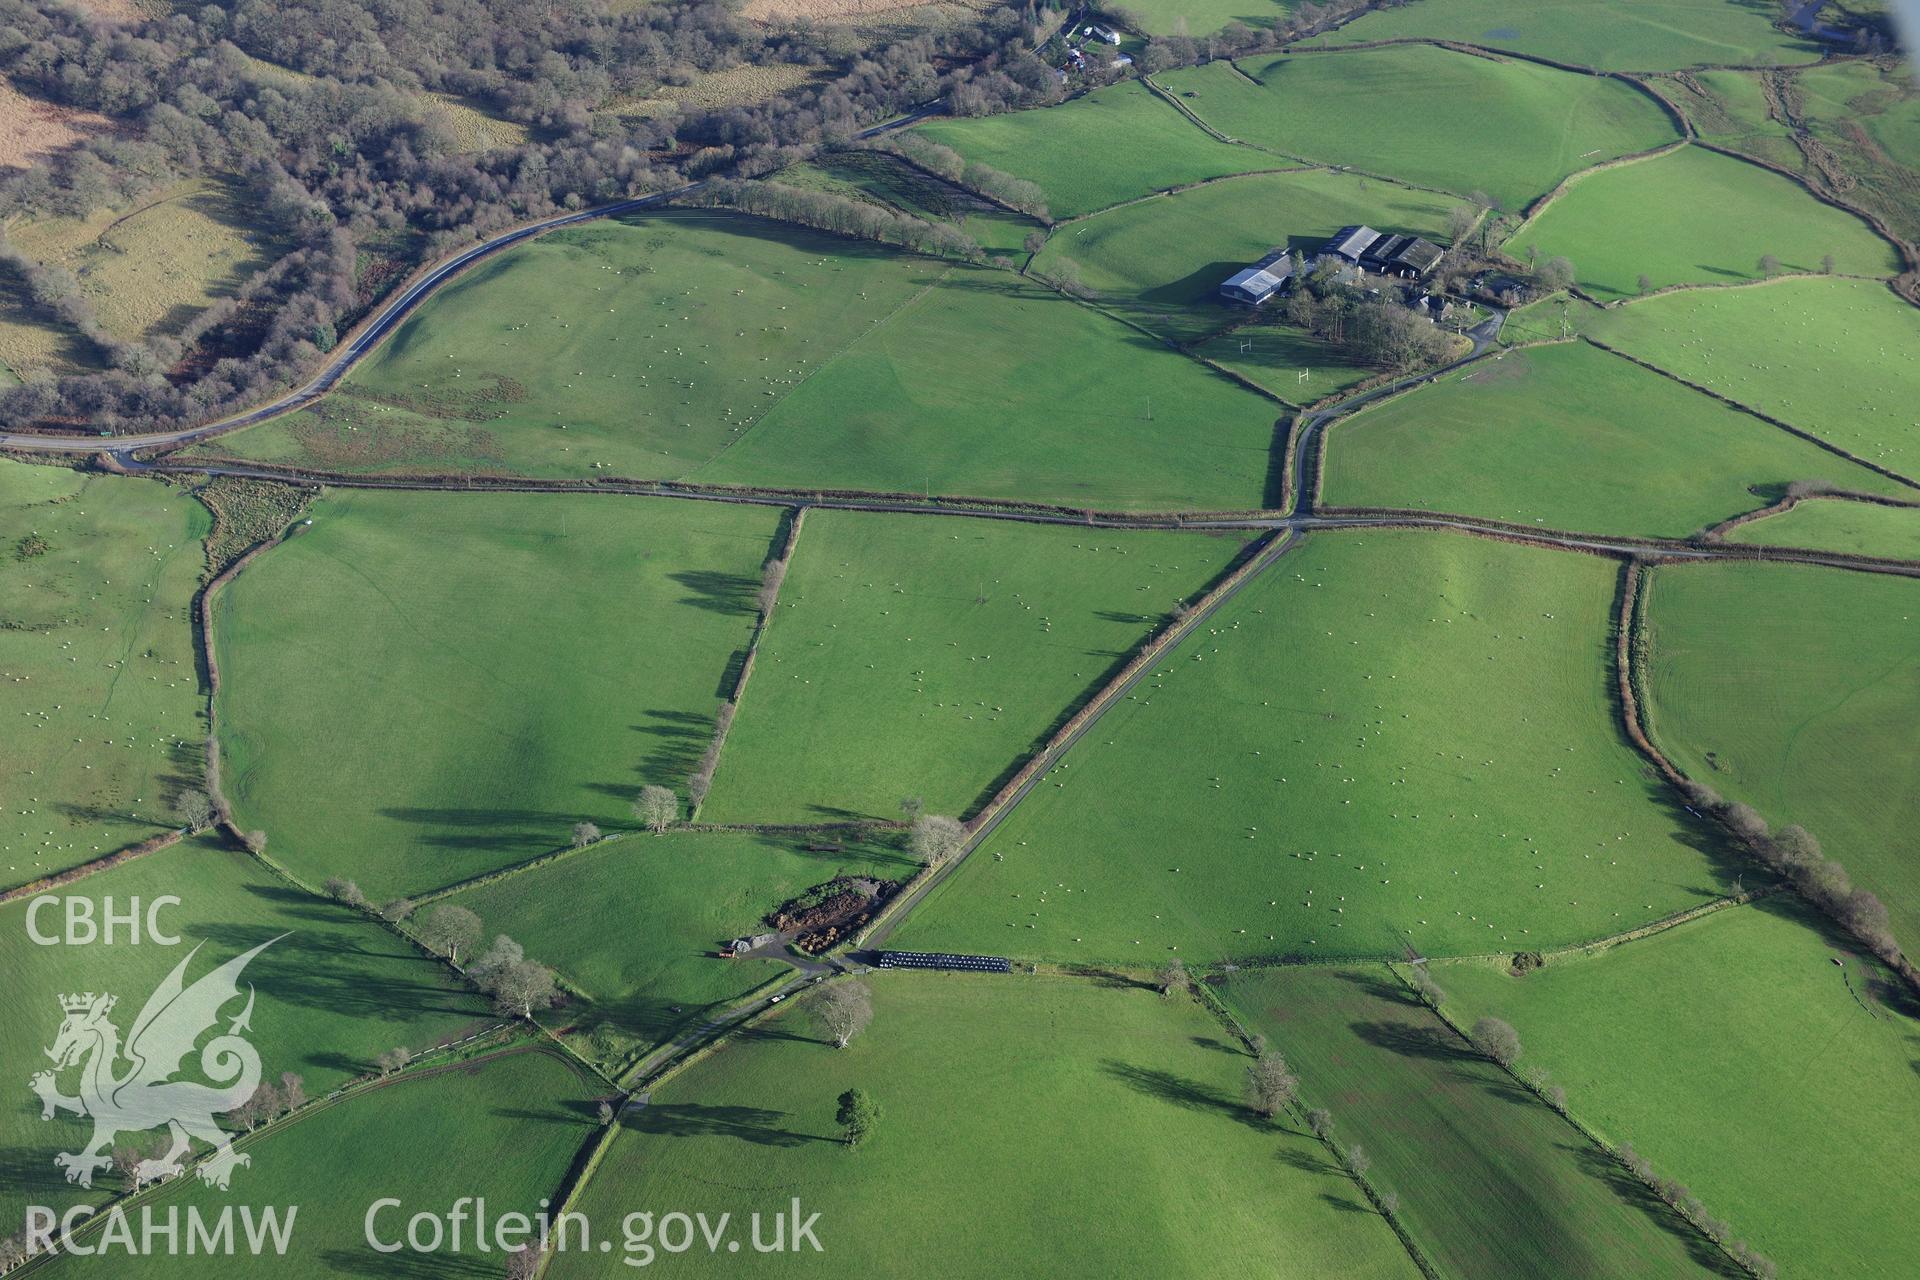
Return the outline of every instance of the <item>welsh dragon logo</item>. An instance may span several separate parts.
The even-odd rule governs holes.
[[[262,1068],[256,1049],[239,1033],[249,1030],[255,994],[248,984],[245,1007],[199,1051],[200,1070],[213,1084],[173,1079],[204,1032],[217,1026],[222,1008],[241,996],[239,977],[249,962],[279,937],[235,957],[187,987],[183,977],[199,946],[190,951],[146,1001],[122,1044],[119,1030],[110,1019],[117,997],[89,992],[59,997],[64,1017],[53,1045],[45,1051],[55,1067],[35,1073],[29,1084],[42,1101],[44,1121],[63,1110],[94,1121],[93,1137],[80,1152],[59,1152],[53,1159],[69,1181],[90,1188],[94,1173],[111,1165],[110,1147],[118,1134],[167,1127],[171,1136],[171,1147],[159,1158],[143,1160],[135,1173],[140,1181],[177,1175],[194,1138],[213,1147],[213,1154],[197,1171],[205,1182],[226,1190],[234,1168],[250,1163],[250,1156],[233,1152],[229,1137],[213,1117],[238,1108],[257,1091]],[[60,1093],[58,1075],[77,1065],[80,1071],[77,1097]]]

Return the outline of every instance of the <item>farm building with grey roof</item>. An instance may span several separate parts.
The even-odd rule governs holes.
[[[1379,273],[1414,279],[1422,278],[1433,270],[1445,253],[1442,248],[1421,237],[1378,232],[1364,225],[1343,227],[1322,250],[1325,254]]]
[[[1219,293],[1228,300],[1259,306],[1285,288],[1295,273],[1294,261],[1285,247],[1276,247],[1258,262],[1228,278],[1220,287]]]

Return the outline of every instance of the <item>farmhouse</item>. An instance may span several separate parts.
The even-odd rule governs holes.
[[[1370,270],[1407,279],[1420,279],[1432,271],[1445,252],[1441,247],[1420,237],[1377,232],[1365,225],[1343,227],[1324,247],[1324,254]]]
[[[1219,292],[1225,300],[1258,306],[1285,289],[1295,275],[1294,259],[1285,247],[1276,247],[1258,262],[1228,278],[1220,287]]]

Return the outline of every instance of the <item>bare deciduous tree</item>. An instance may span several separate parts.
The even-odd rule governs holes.
[[[844,1049],[871,1021],[873,1012],[870,988],[865,983],[854,980],[833,983],[823,990],[816,1004],[816,1011],[827,1031],[833,1037],[836,1047]]]
[[[1498,1018],[1484,1015],[1474,1023],[1470,1035],[1473,1044],[1489,1057],[1503,1066],[1510,1066],[1520,1057],[1521,1045],[1517,1031],[1509,1024]]]
[[[631,807],[635,817],[645,827],[656,835],[663,833],[679,816],[679,803],[675,793],[666,787],[650,784],[641,788]]]
[[[505,1010],[526,1018],[554,1003],[558,990],[553,970],[525,957],[521,944],[505,935],[499,935],[472,967],[469,976]]]
[[[249,1132],[278,1113],[280,1109],[279,1094],[270,1084],[262,1083],[240,1106],[227,1113],[230,1118],[241,1125]]]
[[[443,904],[432,908],[424,918],[419,934],[421,941],[432,950],[445,955],[455,964],[459,963],[461,949],[475,946],[482,932],[482,925],[479,917],[469,909],[455,905]]]
[[[410,1059],[411,1056],[406,1049],[397,1046],[380,1053],[376,1059],[376,1065],[381,1075],[390,1075],[402,1069]]]
[[[957,819],[949,816],[921,814],[913,822],[909,835],[909,850],[929,869],[937,868],[953,858],[965,846],[967,835],[964,825]]]
[[[756,594],[756,606],[763,615],[769,614],[776,604],[788,567],[788,561],[783,558],[768,561],[764,568],[762,582]]]
[[[601,829],[595,824],[589,821],[582,821],[574,824],[571,830],[571,843],[573,848],[583,848],[601,839],[602,835]]]
[[[140,1148],[130,1145],[120,1145],[113,1148],[111,1152],[112,1169],[129,1189],[138,1190],[143,1183],[139,1173],[140,1167],[148,1158]]]
[[[173,807],[176,817],[182,826],[191,831],[201,831],[213,823],[216,813],[212,800],[205,791],[198,789],[185,789],[175,799]]]
[[[1160,972],[1158,979],[1159,990],[1163,997],[1171,997],[1178,994],[1185,994],[1191,991],[1191,979],[1183,963],[1177,958],[1170,961]]]
[[[1255,1110],[1270,1119],[1291,1103],[1297,1094],[1298,1078],[1290,1069],[1281,1054],[1271,1051],[1261,1053],[1247,1071],[1248,1091]]]
[[[0,1273],[8,1272],[25,1260],[28,1254],[25,1246],[18,1237],[8,1237],[0,1242]]]
[[[505,1272],[507,1280],[531,1280],[539,1274],[545,1252],[537,1243],[520,1245],[508,1253]]]
[[[1431,976],[1425,962],[1418,962],[1409,966],[1409,981],[1418,999],[1430,1008],[1438,1010],[1445,998],[1443,991]]]

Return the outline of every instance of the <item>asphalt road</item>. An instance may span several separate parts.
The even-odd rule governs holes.
[[[1295,437],[1292,469],[1297,499],[1295,509],[1297,515],[1310,515],[1318,496],[1316,490],[1305,485],[1306,469],[1313,455],[1313,450],[1328,423],[1410,386],[1438,379],[1481,357],[1494,347],[1507,315],[1507,311],[1495,309],[1491,316],[1465,333],[1473,344],[1470,353],[1438,369],[1408,376],[1355,396],[1303,418]]]

